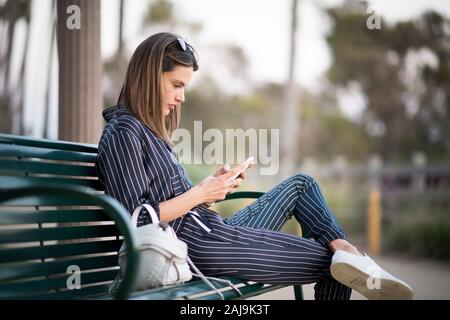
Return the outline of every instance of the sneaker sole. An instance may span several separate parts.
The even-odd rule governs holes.
[[[336,262],[332,264],[330,268],[331,273],[334,279],[362,294],[365,297],[370,300],[409,300],[413,298],[413,291],[408,287],[400,282],[383,278],[374,278],[380,280],[380,289],[375,288],[371,289],[367,286],[367,281],[371,276],[348,264]]]

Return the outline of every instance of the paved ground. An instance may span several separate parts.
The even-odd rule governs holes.
[[[446,263],[427,259],[419,258],[405,257],[390,255],[379,256],[374,259],[377,263],[389,272],[403,280],[412,286],[415,292],[414,299],[429,300],[450,300],[450,263]],[[288,287],[259,296],[251,299],[284,300],[294,299],[293,288]],[[313,288],[314,284],[304,286],[304,295],[306,300],[312,300],[314,293]],[[351,300],[360,300],[366,298],[353,291]]]

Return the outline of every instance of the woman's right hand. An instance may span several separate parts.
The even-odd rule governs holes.
[[[198,185],[203,202],[209,204],[216,202],[216,201],[225,199],[226,195],[231,192],[236,188],[240,186],[242,179],[238,178],[232,181],[229,179],[245,166],[241,165],[236,167],[228,172],[219,176],[209,176],[202,180]]]

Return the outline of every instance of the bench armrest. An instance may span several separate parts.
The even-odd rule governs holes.
[[[128,213],[122,205],[114,199],[106,195],[101,194],[90,188],[60,184],[48,185],[27,184],[27,186],[21,187],[11,188],[7,190],[4,189],[0,191],[0,203],[6,203],[20,198],[31,197],[47,197],[67,199],[80,205],[89,205],[101,207],[105,212],[115,223],[127,246],[127,267],[121,283],[113,297],[117,299],[126,299],[130,293],[132,285],[135,279],[138,263],[139,256],[136,245],[136,239],[131,227]]]
[[[264,192],[252,191],[238,191],[227,195],[226,196],[224,200],[220,200],[223,201],[235,199],[239,199],[250,198],[256,199],[264,195]]]

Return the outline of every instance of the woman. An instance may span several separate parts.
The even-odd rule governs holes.
[[[208,205],[222,199],[229,193],[238,188],[245,177],[244,172],[235,180],[228,179],[242,169],[240,165],[231,170],[223,166],[212,176],[206,178],[194,187],[172,148],[171,134],[179,125],[181,104],[185,101],[185,90],[198,66],[194,49],[181,38],[170,33],[159,33],[148,38],[140,44],[132,56],[118,101],[118,105],[105,110],[103,114],[107,124],[100,140],[96,167],[106,193],[118,200],[131,213],[137,206],[147,203],[154,207],[161,220],[169,222],[179,237],[188,244],[190,258],[203,273],[210,276],[231,275],[248,280],[272,284],[300,284],[315,283],[315,299],[349,299],[353,288],[369,298],[393,298],[408,299],[412,297],[412,291],[410,287],[378,267],[369,257],[361,255],[356,248],[347,241],[345,234],[326,204],[318,185],[310,176],[298,173],[276,186],[259,199],[227,219],[222,219],[215,211],[208,209]],[[279,232],[283,224],[293,216],[302,224],[314,240],[307,239]],[[147,213],[142,211],[137,222],[140,226],[151,222]]]

